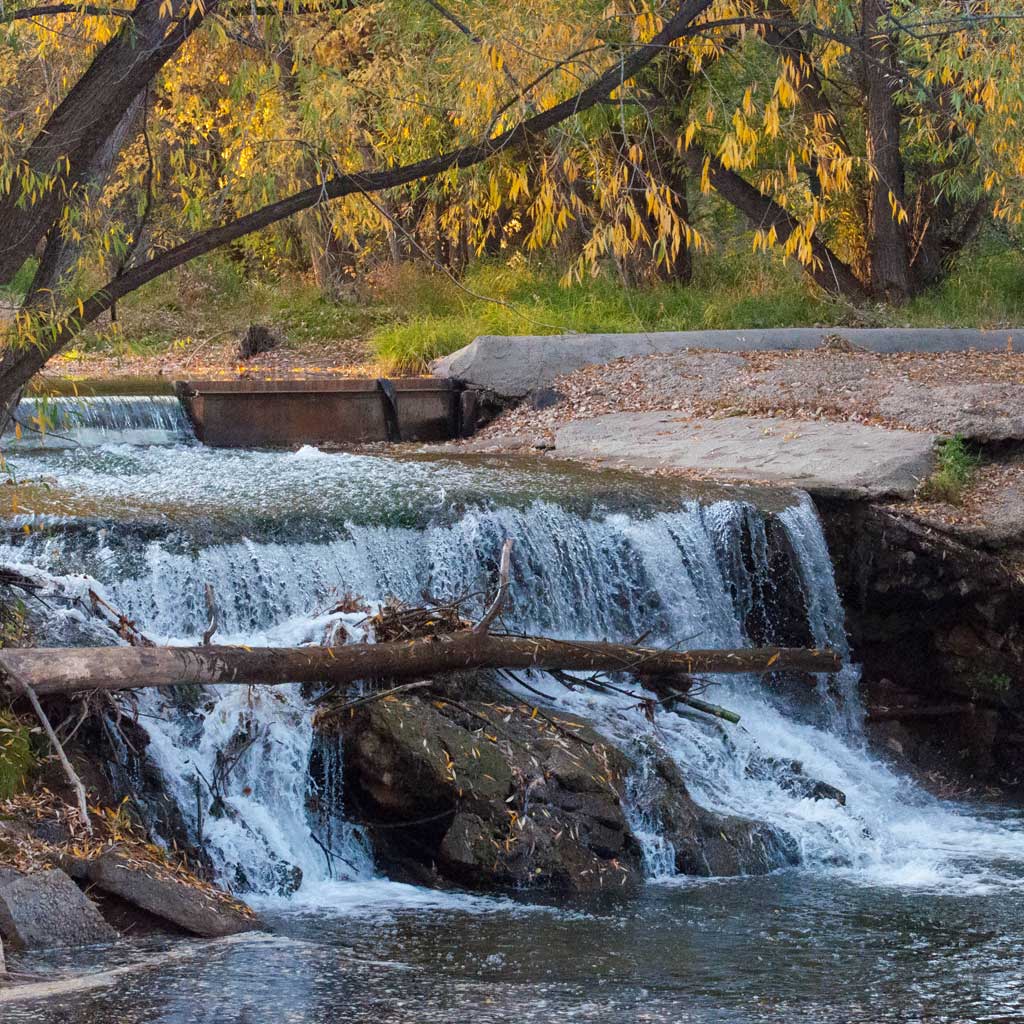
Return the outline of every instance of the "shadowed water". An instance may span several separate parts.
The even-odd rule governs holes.
[[[273,917],[274,940],[236,945],[198,944],[189,958],[161,968],[155,951],[150,966],[94,991],[40,1003],[0,1004],[4,1024],[276,1024],[280,1022],[370,1024],[443,1024],[471,1020],[489,1024],[508,1021],[655,1022],[659,1024],[956,1024],[1024,1020],[1024,987],[1020,967],[1024,950],[1019,904],[997,896],[939,896],[890,888],[871,889],[793,872],[767,878],[650,886],[640,900],[616,906],[585,906],[568,913],[486,900],[472,908],[396,909],[365,891],[355,913],[337,918],[316,911]]]

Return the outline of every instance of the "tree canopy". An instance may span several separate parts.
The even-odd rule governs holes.
[[[691,254],[715,243],[714,202],[724,203],[748,222],[752,249],[777,249],[806,268],[820,286],[851,298],[901,301],[940,278],[957,252],[990,217],[1017,231],[1024,213],[1024,81],[1019,74],[1024,15],[1004,0],[526,0],[514,5],[487,0],[137,0],[134,6],[76,3],[8,5],[1,16],[0,281],[35,267],[0,363],[0,399],[8,403],[49,358],[122,296],[189,260],[226,245],[248,262],[309,268],[325,288],[403,253],[457,268],[478,252],[554,251],[572,278],[611,264],[629,279],[688,278]]]

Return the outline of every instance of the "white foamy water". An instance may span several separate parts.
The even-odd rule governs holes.
[[[865,885],[975,893],[1020,886],[1024,841],[1019,825],[974,816],[930,797],[867,751],[863,738],[856,669],[850,662],[828,552],[813,507],[806,499],[771,519],[743,502],[685,503],[668,512],[579,511],[554,500],[523,501],[528,473],[501,487],[503,471],[318,453],[218,453],[192,446],[133,450],[119,447],[54,457],[62,486],[101,496],[152,495],[163,481],[176,500],[188,500],[190,479],[200,501],[225,510],[235,499],[264,516],[259,530],[243,517],[209,534],[177,528],[138,533],[121,524],[56,524],[40,534],[12,536],[0,559],[59,573],[79,568],[147,633],[169,643],[195,643],[206,624],[203,585],[212,583],[222,615],[222,641],[256,645],[315,643],[340,622],[356,634],[359,616],[324,615],[336,595],[352,593],[374,603],[391,596],[419,603],[424,592],[440,598],[487,591],[504,538],[516,541],[509,625],[530,632],[700,647],[728,647],[771,639],[786,613],[776,596],[788,587],[809,640],[843,651],[847,665],[802,699],[746,677],[714,680],[708,698],[742,714],[740,727],[665,711],[652,723],[623,699],[567,692],[545,677],[534,679],[559,706],[584,715],[630,750],[653,733],[679,766],[695,799],[710,809],[765,821],[793,838],[804,871],[832,873]],[[389,907],[453,899],[380,882],[359,831],[332,812],[343,783],[337,752],[316,749],[309,703],[298,687],[210,689],[186,708],[151,693],[141,701],[152,757],[193,836],[199,837],[223,883],[298,907]],[[801,798],[753,768],[766,757],[800,761],[808,775],[842,789],[848,803]],[[655,878],[671,882],[672,850],[646,818],[640,784],[633,786],[630,813]],[[317,525],[290,523],[290,495],[307,511],[336,494],[343,511]],[[487,911],[500,903],[467,899],[465,908]],[[319,759],[323,770],[311,781],[310,762]]]
[[[143,446],[165,445],[192,438],[193,430],[177,397],[170,395],[143,396],[111,395],[107,396],[66,396],[51,398],[24,397],[16,408],[13,421],[0,439],[5,450],[58,449],[78,446],[93,447],[113,442]]]

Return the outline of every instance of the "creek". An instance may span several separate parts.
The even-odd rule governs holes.
[[[714,648],[775,641],[830,645],[844,652],[844,670],[819,680],[811,697],[744,678],[711,680],[710,697],[742,715],[740,726],[659,710],[654,723],[629,702],[532,678],[555,709],[585,717],[638,761],[625,798],[630,826],[643,845],[647,882],[640,897],[555,903],[542,892],[489,895],[432,891],[382,878],[358,825],[314,809],[340,801],[311,799],[315,787],[344,790],[337,759],[314,780],[312,708],[299,688],[223,688],[187,711],[160,693],[140,697],[140,719],[151,740],[146,755],[220,883],[242,891],[272,927],[273,939],[210,946],[162,967],[154,943],[74,956],[73,971],[135,965],[95,992],[4,1008],[4,1021],[128,1022],[394,1020],[750,1021],[992,1021],[1024,1018],[1021,957],[1024,952],[1024,821],[1018,812],[940,802],[868,749],[854,657],[846,647],[843,610],[816,510],[807,496],[720,488],[693,490],[628,474],[594,474],[555,463],[424,455],[210,450],[194,443],[173,398],[58,399],[61,437],[9,439],[28,499],[6,519],[0,561],[96,590],[160,643],[196,644],[206,625],[204,585],[212,584],[221,614],[220,641],[253,645],[316,643],[340,623],[357,632],[360,613],[329,611],[346,594],[375,602],[486,593],[504,537],[516,538],[509,626],[557,636]],[[767,823],[794,842],[800,864],[762,877],[697,879],[674,874],[672,851],[645,806],[644,740],[653,735],[670,754],[699,805]],[[233,814],[204,818],[197,794],[217,770],[217,754],[242,726],[254,736],[223,785]],[[845,792],[846,805],[804,797],[750,767],[764,757],[800,761],[807,774]],[[88,643],[92,626],[75,613],[53,612],[51,642]]]

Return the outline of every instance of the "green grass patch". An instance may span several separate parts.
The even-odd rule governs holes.
[[[132,356],[157,355],[177,349],[187,352],[193,345],[240,335],[251,322],[267,322],[279,328],[290,348],[363,337],[379,322],[383,311],[364,303],[331,301],[313,284],[297,275],[272,279],[243,276],[239,266],[221,255],[203,260],[158,279],[118,303],[118,322],[114,325],[103,323],[84,332],[75,345],[80,352]]]
[[[961,503],[980,462],[980,458],[971,451],[963,437],[959,435],[939,442],[937,448],[937,469],[921,486],[920,495],[927,500],[945,502],[956,505]]]
[[[1003,327],[1024,324],[1024,254],[993,233],[963,258],[942,283],[900,308],[869,304],[856,306],[815,289],[801,268],[772,254],[752,254],[744,247],[697,254],[692,283],[629,287],[610,269],[565,288],[559,269],[543,259],[516,254],[507,259],[475,261],[460,282],[418,263],[381,268],[351,286],[353,297],[340,302],[324,295],[310,280],[294,273],[277,276],[248,270],[224,253],[214,254],[156,280],[118,303],[118,324],[99,325],[84,332],[68,355],[96,353],[124,356],[146,356],[183,352],[236,337],[252,322],[267,322],[280,329],[290,349],[331,348],[331,343],[366,341],[385,372],[422,371],[432,360],[460,348],[480,334],[555,334],[565,332],[626,332],[814,326],[859,327]],[[30,261],[2,290],[12,295],[27,286],[33,268]]]
[[[33,749],[31,729],[10,712],[0,709],[0,800],[9,799],[24,789],[28,779],[37,762]]]
[[[434,359],[459,349],[480,334],[555,334],[565,332],[632,332],[718,328],[747,328],[859,322],[860,314],[843,304],[809,290],[798,269],[766,258],[704,260],[691,285],[659,285],[643,288],[629,287],[608,273],[565,287],[556,270],[518,260],[505,264],[484,262],[474,265],[458,285],[441,274],[422,274],[415,283],[410,270],[378,289],[379,299],[400,312],[398,319],[377,329],[371,336],[372,349],[388,370],[421,370]]]
[[[894,324],[916,327],[965,327],[996,328],[1022,325],[1024,321],[1024,253],[989,242],[984,248],[961,260],[943,282],[912,300],[908,305],[889,314]]]
[[[629,287],[609,272],[564,288],[555,269],[517,256],[507,263],[485,262],[474,264],[458,285],[441,274],[403,267],[377,290],[376,301],[390,308],[382,314],[389,320],[371,333],[371,346],[387,370],[421,371],[430,361],[463,347],[480,334],[533,334],[741,329],[809,326],[884,327],[888,326],[996,328],[1024,323],[1024,254],[993,243],[985,250],[964,259],[943,283],[902,307],[858,306],[830,297],[810,284],[800,267],[771,255],[740,253],[698,256],[693,283]]]

